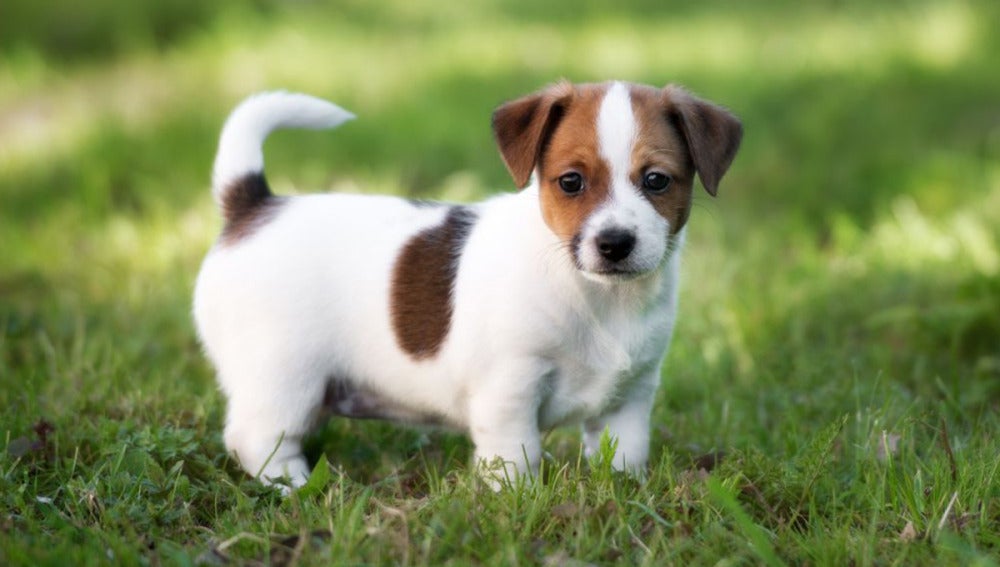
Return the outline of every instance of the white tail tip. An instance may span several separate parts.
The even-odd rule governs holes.
[[[354,118],[353,114],[330,102],[304,94],[278,91],[256,94],[246,99],[235,108],[228,118],[223,128],[213,170],[213,195],[218,203],[222,203],[222,194],[230,183],[248,174],[262,172],[264,167],[262,148],[265,139],[273,130],[287,128],[320,129],[333,128]]]

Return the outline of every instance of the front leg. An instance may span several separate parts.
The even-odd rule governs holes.
[[[636,476],[644,476],[649,451],[650,429],[650,418],[661,369],[658,364],[653,370],[647,371],[627,393],[623,403],[602,415],[584,421],[583,436],[585,454],[588,458],[599,452],[601,436],[606,428],[609,432],[610,436],[618,442],[612,465],[615,470],[627,472]]]
[[[496,490],[519,479],[529,479],[537,473],[541,457],[541,437],[538,426],[539,391],[540,381],[545,375],[544,365],[533,361],[508,363],[501,369],[486,374],[487,379],[469,395],[469,420],[470,434],[475,446],[474,461],[487,483]]]

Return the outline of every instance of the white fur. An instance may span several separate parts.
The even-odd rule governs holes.
[[[472,206],[479,216],[465,246],[454,286],[452,327],[436,356],[416,361],[398,347],[390,320],[389,300],[391,271],[401,248],[416,232],[441,223],[446,211],[388,197],[327,194],[292,198],[275,218],[235,245],[218,244],[206,257],[195,289],[194,312],[200,336],[228,401],[225,441],[248,471],[269,480],[287,474],[296,486],[310,473],[299,444],[320,413],[324,390],[331,377],[354,381],[415,412],[439,415],[473,437],[477,463],[503,461],[502,473],[531,473],[541,460],[541,431],[564,424],[583,423],[585,448],[592,453],[605,426],[619,442],[615,467],[636,470],[646,463],[649,439],[649,417],[660,374],[660,365],[674,325],[682,232],[654,263],[663,267],[640,279],[595,281],[582,276],[563,244],[546,226],[539,209],[537,184],[518,193],[502,195]],[[215,175],[222,180],[261,168],[259,143],[270,128],[289,124],[321,127],[339,122],[311,99],[282,95],[266,104],[245,103],[231,116],[222,137]],[[666,239],[666,225],[649,222],[648,211],[632,200],[624,165],[634,132],[623,126],[633,120],[624,87],[612,89],[601,112],[600,145],[615,170],[614,198],[593,222],[634,224],[642,242]]]
[[[222,192],[230,182],[249,172],[261,172],[263,168],[262,144],[269,133],[278,128],[300,128],[315,129],[332,128],[354,118],[353,114],[327,101],[303,94],[280,92],[263,93],[247,98],[232,112],[223,128],[213,170],[213,195],[219,204]]]

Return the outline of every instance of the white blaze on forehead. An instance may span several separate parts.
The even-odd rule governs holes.
[[[610,168],[612,190],[622,187],[622,182],[627,183],[629,167],[637,130],[628,87],[619,82],[615,82],[611,85],[602,101],[597,118],[597,131],[600,155],[607,161]]]
[[[591,221],[598,230],[614,226],[631,230],[643,229],[643,223],[638,220],[650,212],[655,212],[632,184],[629,178],[633,152],[638,135],[638,128],[632,107],[630,92],[628,86],[618,81],[610,86],[601,103],[597,119],[597,131],[600,156],[606,161],[609,171],[608,201],[594,216]],[[655,219],[650,222],[656,225]]]
[[[605,229],[619,229],[630,231],[636,238],[635,247],[626,260],[619,262],[619,268],[636,273],[647,273],[661,265],[666,253],[666,235],[670,233],[668,221],[658,213],[650,202],[630,180],[632,157],[639,135],[628,86],[615,81],[608,89],[601,102],[597,118],[597,131],[599,154],[609,169],[608,198],[587,220],[581,232],[583,245],[579,252],[579,260],[585,271],[600,272],[606,264],[596,244],[596,236]]]

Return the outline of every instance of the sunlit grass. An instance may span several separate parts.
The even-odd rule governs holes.
[[[874,268],[896,267],[918,272],[934,268],[945,268],[950,271],[993,276],[997,274],[1000,264],[995,231],[995,219],[987,219],[970,210],[958,212],[940,223],[933,220],[917,207],[912,200],[903,198],[894,203],[892,217],[874,225],[869,237],[870,249],[880,265]]]
[[[302,563],[453,564],[751,564],[774,555],[792,564],[990,564],[1000,546],[997,400],[1000,395],[1000,75],[996,71],[995,4],[964,1],[830,4],[714,2],[633,7],[529,2],[391,2],[380,3],[229,5],[163,44],[114,36],[91,57],[61,58],[41,47],[0,48],[0,406],[0,564],[118,562],[273,561],[298,553]],[[313,495],[286,501],[244,477],[225,457],[220,437],[223,406],[190,322],[190,294],[198,266],[221,226],[207,186],[214,145],[225,113],[242,97],[259,89],[288,88],[326,96],[357,112],[360,119],[332,132],[281,132],[266,147],[270,181],[279,194],[334,190],[470,201],[513,188],[490,139],[489,113],[497,103],[560,78],[682,83],[738,112],[748,129],[743,147],[716,200],[698,192],[684,259],[681,317],[654,412],[653,465],[646,483],[634,482],[582,461],[576,431],[559,430],[544,439],[552,459],[543,483],[510,493],[481,492],[468,466],[469,442],[458,436],[418,434],[378,423],[330,421],[309,442],[312,457],[324,454],[334,468]],[[716,449],[728,452],[708,482],[693,460]],[[56,427],[40,450],[31,449],[41,419]],[[911,523],[918,541],[900,537]]]

